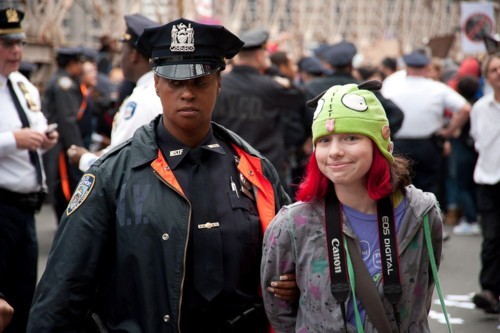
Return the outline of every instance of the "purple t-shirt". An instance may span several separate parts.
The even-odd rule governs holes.
[[[345,205],[342,205],[343,213],[347,218],[351,227],[352,228],[360,243],[362,257],[373,281],[377,281],[380,279],[381,271],[381,260],[379,242],[377,216],[376,214],[365,214]],[[396,233],[398,232],[406,206],[406,202],[405,197],[394,209],[394,216],[396,224]],[[355,326],[355,317],[352,302],[350,302],[347,312],[348,321]],[[358,307],[362,320],[364,320],[365,312],[358,299]]]

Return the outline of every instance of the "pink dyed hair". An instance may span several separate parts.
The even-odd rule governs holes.
[[[372,140],[373,154],[373,158],[372,165],[368,174],[367,189],[369,196],[374,200],[380,199],[390,194],[393,190],[391,182],[391,176],[389,164]],[[329,180],[319,169],[316,158],[315,153],[313,153],[310,158],[306,167],[305,177],[300,184],[296,196],[297,200],[306,202],[322,198],[326,195]]]

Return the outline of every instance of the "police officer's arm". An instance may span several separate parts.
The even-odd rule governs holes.
[[[50,111],[56,113],[56,121],[58,124],[58,129],[60,136],[60,141],[62,142],[65,149],[69,148],[73,144],[79,146],[83,146],[83,142],[77,120],[77,115],[80,105],[77,91],[78,87],[73,86],[67,89],[63,89],[62,87],[58,86],[54,93],[55,101],[53,106],[54,110]]]
[[[0,292],[0,333],[4,331],[9,324],[13,316],[14,310],[10,304],[4,299],[2,294]]]
[[[446,128],[440,130],[439,133],[442,137],[449,138],[453,136],[457,138],[459,131],[467,121],[469,119],[469,115],[471,110],[471,104],[467,103],[456,112],[454,112],[450,121],[450,122]]]
[[[90,305],[97,286],[100,274],[105,271],[107,247],[112,243],[112,234],[115,211],[108,199],[116,194],[113,187],[108,180],[108,172],[102,168],[98,170],[94,167],[89,170],[90,176],[85,188],[91,192],[86,198],[85,193],[78,199],[73,198],[67,210],[63,215],[51,248],[46,268],[36,289],[29,318],[28,332],[38,333],[51,332],[79,332],[90,309]]]
[[[271,282],[279,280],[279,276],[285,273],[295,273],[295,259],[293,251],[293,239],[290,233],[290,224],[286,207],[277,214],[264,234],[263,251],[261,265],[261,285],[263,292],[263,297],[266,313],[269,320],[276,332],[292,332],[295,326],[298,301],[286,301],[281,297],[276,297],[272,291]]]
[[[269,286],[267,289],[268,292],[275,295],[275,297],[281,298],[287,301],[294,301],[298,299],[300,292],[297,286],[296,280],[296,275],[293,273],[287,273],[289,274],[284,274],[278,277],[274,280],[270,282]]]

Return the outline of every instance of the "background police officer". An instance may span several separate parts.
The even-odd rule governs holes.
[[[80,85],[80,77],[82,73],[85,49],[81,48],[71,47],[57,49],[57,61],[58,69],[48,82],[43,101],[43,111],[50,123],[59,123],[60,139],[56,147],[43,158],[47,172],[49,189],[57,220],[61,217],[82,174],[78,168],[70,164],[66,152],[72,144],[88,148],[92,131],[92,112],[86,112],[87,101],[84,97]]]
[[[79,147],[73,144],[67,151],[70,161],[82,171],[86,171],[97,158],[114,147],[131,138],[136,129],[149,122],[156,116],[162,112],[162,107],[159,99],[156,94],[154,84],[153,73],[149,64],[149,58],[141,50],[137,49],[135,44],[140,34],[148,27],[157,26],[157,23],[140,14],[125,15],[125,20],[127,28],[121,40],[123,44],[121,55],[121,66],[126,80],[135,84],[135,87],[130,95],[124,101],[114,118],[110,145],[104,149],[95,153],[91,153],[84,147]]]
[[[244,43],[243,48],[234,60],[234,64],[231,71],[222,77],[222,91],[217,100],[213,120],[235,132],[247,141],[271,161],[278,172],[283,184],[287,183],[289,177],[290,163],[289,158],[291,153],[295,148],[303,143],[306,137],[306,130],[301,118],[301,114],[306,101],[305,96],[301,91],[290,84],[286,87],[265,73],[271,64],[266,47],[270,32],[261,28],[256,28],[243,33],[241,37]]]
[[[0,122],[0,332],[25,332],[28,313],[37,277],[37,267],[38,251],[34,215],[43,203],[45,186],[45,179],[39,153],[51,148],[57,141],[57,131],[46,135],[47,122],[40,109],[40,97],[36,88],[18,70],[20,65],[25,35],[21,27],[21,22],[25,13],[13,8],[0,9],[0,99],[2,118]]]

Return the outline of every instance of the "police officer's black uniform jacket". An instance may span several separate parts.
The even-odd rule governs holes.
[[[230,72],[222,76],[222,91],[217,100],[213,115],[213,120],[238,134],[247,141],[273,163],[284,180],[285,178],[285,163],[288,157],[288,149],[293,148],[303,143],[305,136],[300,118],[300,114],[306,101],[303,92],[293,87],[284,87],[268,75],[263,75],[254,67],[243,65],[235,65]]]
[[[83,146],[82,135],[80,128],[77,121],[77,114],[82,102],[83,98],[78,80],[72,77],[64,69],[59,69],[50,80],[44,95],[42,109],[46,116],[49,123],[58,123],[58,131],[60,134],[60,140],[64,149],[68,148],[73,144],[79,146]]]
[[[30,316],[29,332],[77,332],[82,326],[89,309],[97,313],[109,331],[132,332],[180,332],[181,313],[186,266],[186,253],[191,212],[189,201],[181,192],[172,171],[160,154],[156,129],[161,119],[160,115],[148,125],[139,128],[131,139],[99,159],[83,177],[63,217],[52,246],[46,270],[37,288]],[[277,173],[270,163],[238,136],[219,125],[212,123],[213,134],[220,140],[233,146],[240,160],[238,169],[252,183],[263,228],[269,223],[282,205],[289,203],[289,199],[280,185]],[[236,250],[233,256],[244,265],[246,260],[244,251]],[[249,250],[261,249],[260,241]],[[194,322],[198,318],[188,318]]]
[[[84,147],[84,137],[90,137],[92,132],[92,126],[89,117],[92,117],[91,112],[84,112],[82,119],[78,120],[78,114],[84,98],[81,91],[79,81],[63,69],[59,69],[48,82],[43,99],[43,111],[49,123],[58,123],[59,141],[54,148],[44,155],[44,161],[49,189],[56,207],[56,212],[59,217],[67,204],[67,198],[68,194],[64,195],[63,187],[66,179],[69,192],[73,191],[78,181],[82,174],[78,168],[70,164],[66,152],[69,147],[73,145]],[[61,166],[60,154],[62,153],[66,162],[64,166]]]

